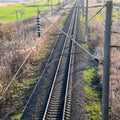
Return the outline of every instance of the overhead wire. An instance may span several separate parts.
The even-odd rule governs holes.
[[[102,11],[105,6],[105,4],[102,8],[97,11],[95,15],[91,18],[90,18],[88,22],[89,22],[93,19]]]
[[[106,4],[105,4],[103,5],[102,5],[90,6],[87,8],[96,8],[106,6]]]
[[[95,56],[93,55],[87,50],[83,47],[82,46],[82,45],[77,42],[72,38],[70,39],[77,45],[86,53],[93,59],[95,60]],[[52,25],[62,33],[68,37],[72,37],[70,36],[60,28],[53,22],[50,20],[45,16],[41,14],[41,16],[47,20],[52,24],[54,24]]]

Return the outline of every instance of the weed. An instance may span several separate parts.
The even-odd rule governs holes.
[[[89,50],[89,44],[87,43],[83,43],[82,46],[87,50]]]
[[[11,120],[20,120],[21,114],[20,112],[19,114],[17,114],[11,117]]]
[[[86,106],[86,111],[88,112],[90,120],[101,120],[102,115],[101,104],[97,102],[95,102],[91,103],[91,104]]]
[[[94,100],[97,100],[99,96],[98,93],[87,85],[84,87],[85,95],[86,93],[86,98],[92,100],[90,99]]]
[[[96,90],[89,86],[91,83],[92,85],[92,81],[98,79],[97,77],[97,73],[95,69],[96,68],[92,68],[86,67],[84,71],[83,70],[84,77],[84,81],[85,79],[86,85],[85,84],[84,89],[86,97],[86,105],[85,109],[86,107],[86,111],[88,114],[88,116],[90,120],[101,120],[101,113],[102,115],[101,110],[101,102],[99,96],[99,94]]]
[[[96,76],[96,70],[93,68],[90,69],[89,67],[88,69],[86,69],[83,71],[84,77],[85,82],[90,83]]]

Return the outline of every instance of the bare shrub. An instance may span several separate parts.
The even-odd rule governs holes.
[[[19,77],[18,81],[22,81],[21,80],[26,74],[21,75],[27,70],[29,66],[28,64],[29,64],[37,58],[38,58],[38,55],[41,49],[44,49],[44,44],[48,43],[49,40],[48,39],[51,34],[56,30],[53,25],[47,32],[46,35],[42,36],[42,39],[41,39],[37,37],[35,29],[36,25],[34,21],[35,21],[35,18],[32,17],[27,20],[23,21],[25,25],[24,28],[26,35],[26,39],[22,38],[23,39],[19,40],[15,23],[6,24],[2,24],[2,26],[0,26],[0,44],[1,42],[0,51],[1,49],[0,56],[0,82],[2,86],[3,89],[6,89],[5,88],[8,84],[19,68],[24,60],[31,50],[31,49],[36,42],[37,40],[37,44],[34,47],[32,52],[29,57],[20,70],[17,76],[18,79]],[[50,23],[44,21],[46,20],[41,20],[42,24],[44,23],[46,25],[42,25],[42,31],[44,31],[47,29],[50,24]],[[58,17],[54,18],[54,20],[57,24],[58,22]],[[53,19],[53,17],[49,18],[52,19]],[[14,88],[14,84],[12,87]]]

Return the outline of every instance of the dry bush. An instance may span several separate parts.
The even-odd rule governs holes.
[[[14,39],[16,35],[16,24],[14,23],[9,23],[7,24],[2,24],[0,27],[0,40],[3,41],[5,40],[10,41]]]
[[[90,28],[89,32],[90,30],[89,35],[90,42],[93,46],[94,44],[94,53],[95,57],[99,59],[101,61],[103,61],[103,43],[104,45],[103,40],[103,32],[101,30],[103,29],[99,29],[98,25],[99,25],[98,23],[96,27],[96,25],[94,22],[95,26],[94,27],[92,23],[92,27],[91,25]]]
[[[0,95],[3,91],[3,87],[1,83],[0,86]]]
[[[20,41],[18,38],[18,37],[15,23],[8,24],[4,24],[1,26],[0,27],[0,44],[1,42],[0,51],[1,49],[0,56],[0,85],[1,85],[0,89],[5,89],[5,88],[8,84],[19,68],[27,55],[28,55],[31,50],[32,47],[35,43],[37,40],[37,44],[35,45],[33,50],[29,57],[25,63],[22,67],[17,76],[19,79],[18,81],[25,76],[25,74],[21,75],[29,68],[26,67],[30,66],[28,64],[35,60],[37,57],[38,59],[38,55],[41,49],[44,49],[44,44],[49,43],[49,41],[50,35],[56,30],[52,25],[51,27],[43,37],[42,35],[42,39],[38,38],[36,34],[36,22],[34,17],[30,18],[30,19],[23,21],[25,25],[24,28],[26,36],[26,39],[23,39],[22,36]],[[47,29],[50,24],[51,23],[46,22],[44,18],[42,21],[42,33]],[[57,25],[59,23],[58,19],[59,20],[57,16],[55,19],[54,17],[54,22],[55,20]],[[53,17],[49,18],[53,21]],[[11,87],[13,87],[14,85]]]

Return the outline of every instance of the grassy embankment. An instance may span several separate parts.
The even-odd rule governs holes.
[[[102,111],[101,108],[101,92],[99,86],[100,82],[97,74],[97,68],[93,65],[92,66],[91,63],[89,63],[91,64],[89,65],[93,67],[89,67],[89,66],[85,67],[84,72],[83,70],[85,84],[84,89],[86,101],[85,103],[86,103],[85,109],[87,113],[88,117],[89,120],[101,120]],[[82,45],[85,49],[89,50],[89,48],[91,44],[89,42],[87,43],[83,43],[83,45]],[[91,62],[91,60],[89,61]]]
[[[102,113],[101,106],[101,99],[100,92],[97,90],[99,86],[98,87],[99,83],[97,76],[97,73],[95,68],[89,68],[88,66],[88,68],[84,70],[84,79],[86,84],[84,88],[85,93],[86,97],[86,106],[85,108],[88,115],[89,120],[101,120]]]
[[[83,72],[84,76],[85,85],[84,88],[85,96],[86,100],[85,102],[86,104],[85,109],[86,111],[88,116],[88,120],[101,120],[102,114],[101,98],[101,92],[100,83],[97,73],[97,66],[92,64],[94,64],[94,61],[90,60],[89,59],[90,63],[90,66],[85,67]],[[95,43],[90,41],[90,37],[89,39],[89,42],[87,43],[83,43],[82,46],[89,51],[90,50],[95,51],[92,49],[94,49],[96,42]],[[91,21],[95,20],[96,21],[104,21],[104,18],[100,15],[98,16],[97,16]],[[84,35],[84,30],[82,30],[82,31]],[[90,16],[89,20],[91,18]],[[83,27],[85,26],[83,25],[82,25]],[[90,26],[89,29],[90,31]],[[86,58],[87,60],[87,57]]]
[[[19,4],[6,7],[2,8],[0,8],[0,22],[11,22],[16,20],[16,11],[20,11],[18,13],[18,18],[21,19],[21,11],[22,13],[23,11],[22,17],[23,17],[22,19],[25,19],[32,16],[36,14],[37,9],[39,8],[40,11],[42,11],[50,9],[50,6],[46,6],[47,4],[47,0],[44,0],[44,1],[31,3]],[[52,4],[55,5],[58,3],[58,0],[52,0]],[[38,7],[35,6],[39,5],[38,6]],[[51,4],[50,2],[49,4]]]

